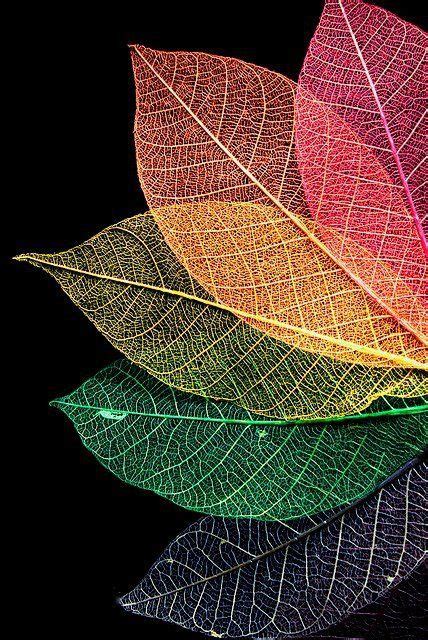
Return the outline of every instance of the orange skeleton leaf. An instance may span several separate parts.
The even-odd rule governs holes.
[[[310,222],[296,159],[294,137],[294,110],[295,84],[278,74],[237,60],[198,53],[173,53],[153,51],[140,46],[132,46],[132,52],[137,94],[135,137],[139,175],[144,192],[168,243],[191,274],[221,303],[261,330],[299,348],[347,361],[379,366],[385,365],[426,367],[428,362],[427,313],[407,284],[386,264],[376,263],[369,251],[351,240],[338,257],[336,250],[342,239],[337,232]]]
[[[260,330],[269,332],[270,336],[302,349],[348,361],[381,366],[401,363],[410,366],[426,363],[427,351],[411,333],[400,330],[399,325],[370,297],[277,209],[263,205],[244,203],[205,202],[160,208],[152,212],[167,242],[187,270],[219,302]],[[389,274],[386,268],[384,277],[386,282]]]

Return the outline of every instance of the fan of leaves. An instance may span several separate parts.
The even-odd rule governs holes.
[[[72,419],[83,442],[105,466],[128,483],[153,490],[185,507],[239,520],[204,518],[177,537],[139,586],[120,601],[127,610],[167,620],[218,637],[297,637],[348,632],[379,607],[391,606],[384,628],[390,629],[398,607],[415,581],[425,552],[423,491],[427,466],[419,454],[426,439],[426,404],[422,396],[428,392],[428,292],[424,147],[426,79],[422,71],[427,34],[387,12],[357,0],[326,0],[325,10],[308,51],[298,85],[280,75],[242,61],[200,53],[154,51],[137,44],[131,47],[137,102],[135,132],[138,172],[151,212],[115,224],[79,246],[56,255],[35,253],[19,256],[52,275],[79,308],[127,358],[102,371],[75,392],[54,402]],[[409,634],[420,627],[417,619]]]

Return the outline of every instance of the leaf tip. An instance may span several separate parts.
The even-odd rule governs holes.
[[[126,611],[132,610],[132,604],[131,602],[127,602],[127,598],[129,594],[127,594],[120,596],[116,597],[115,602],[115,603]]]
[[[19,261],[29,261],[31,254],[20,254],[15,256],[14,257],[13,255],[12,260]]]
[[[25,254],[21,254],[12,257],[12,260],[20,262],[26,262],[34,264],[36,263],[43,257],[42,254],[32,253],[23,253]]]
[[[31,264],[35,266],[40,266],[40,264],[49,254],[31,253],[25,253],[21,254],[12,257],[12,260],[20,262],[26,262]]]

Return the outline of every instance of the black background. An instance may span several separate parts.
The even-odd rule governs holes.
[[[80,383],[119,356],[46,275],[25,264],[10,262],[11,255],[31,251],[54,251],[69,248],[116,221],[145,210],[145,202],[137,178],[132,136],[134,93],[127,43],[138,42],[155,48],[200,50],[241,58],[281,72],[296,80],[306,49],[321,12],[322,2],[304,0],[291,3],[184,3],[140,2],[82,6],[66,3],[48,8],[18,8],[16,17],[3,25],[4,35],[13,38],[5,57],[10,119],[3,122],[7,134],[10,121],[13,144],[6,159],[12,178],[5,191],[12,191],[12,203],[2,214],[7,226],[5,258],[7,296],[4,314],[12,317],[12,330],[3,331],[3,347],[11,355],[4,358],[4,370],[16,398],[12,403],[7,391],[2,404],[13,408],[12,418],[2,421],[6,475],[3,494],[11,498],[11,515],[6,514],[3,529],[11,540],[3,549],[13,568],[9,591],[11,605],[19,611],[12,619],[17,630],[27,623],[35,630],[60,638],[76,632],[97,638],[112,633],[124,638],[152,638],[156,632],[167,638],[191,638],[195,634],[151,620],[125,614],[115,603],[116,597],[135,585],[170,541],[198,515],[180,509],[153,495],[125,485],[102,468],[83,448],[71,424],[58,412],[48,407],[49,401],[76,388]],[[378,2],[421,27],[425,24],[420,0]]]

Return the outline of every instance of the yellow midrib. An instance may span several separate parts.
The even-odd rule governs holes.
[[[302,335],[314,338],[333,344],[339,345],[349,350],[368,354],[377,358],[382,358],[393,362],[400,366],[428,370],[428,364],[424,364],[408,357],[369,347],[300,327],[295,326],[272,318],[267,318],[260,315],[242,311],[229,306],[180,291],[157,286],[104,274],[96,273],[75,267],[51,262],[48,254],[43,258],[35,254],[22,254],[15,259],[22,261],[26,261],[68,271],[86,276],[110,281],[125,285],[136,287],[186,299],[193,302],[225,311],[242,318],[259,322],[280,328]]]

